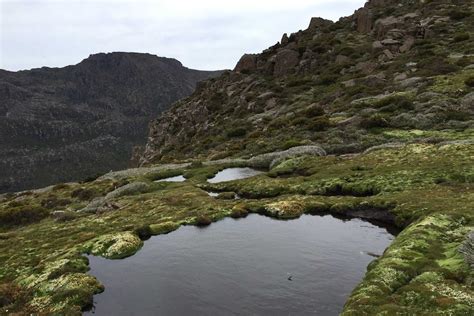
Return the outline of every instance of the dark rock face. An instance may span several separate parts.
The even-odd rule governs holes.
[[[0,71],[0,192],[28,189],[63,181],[79,180],[114,169],[127,167],[134,145],[143,145],[149,120],[168,108],[170,104],[192,93],[197,82],[219,74],[221,72],[209,72],[186,69],[179,61],[147,54],[129,53],[94,54],[77,65],[60,68],[43,68],[17,72]]]

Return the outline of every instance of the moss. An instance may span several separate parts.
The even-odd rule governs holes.
[[[110,234],[102,236],[88,243],[84,247],[84,251],[88,253],[110,259],[119,259],[124,258],[130,256],[134,254],[142,247],[143,243],[137,235],[133,233],[129,232],[124,232],[122,233]]]
[[[154,235],[167,234],[178,229],[181,226],[177,223],[173,222],[165,222],[163,223],[150,225],[151,233]]]
[[[304,206],[301,202],[295,201],[278,201],[280,202],[271,203],[264,206],[264,212],[266,215],[280,219],[288,219],[297,218],[301,216],[304,211]]]

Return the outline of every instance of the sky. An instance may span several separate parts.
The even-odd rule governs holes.
[[[308,27],[311,17],[316,16],[337,21],[340,17],[350,15],[364,4],[363,0],[186,0],[0,0],[0,69],[14,71],[42,67],[61,67],[77,63],[95,53],[120,51],[150,53],[160,56],[176,58],[189,68],[205,70],[232,69],[244,53],[258,53],[279,41],[283,33],[291,33]]]

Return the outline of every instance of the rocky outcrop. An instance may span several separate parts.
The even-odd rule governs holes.
[[[134,145],[143,145],[146,136],[148,122],[165,110],[175,101],[192,93],[197,82],[219,74],[219,72],[203,72],[185,68],[176,60],[145,54],[125,53],[94,54],[77,65],[60,68],[45,68],[16,72],[0,71],[0,192],[29,189],[63,181],[82,180],[96,174],[127,167]]]
[[[387,133],[371,133],[370,129],[454,129],[462,131],[472,125],[474,112],[470,104],[472,87],[463,83],[471,74],[472,56],[452,53],[473,50],[472,40],[456,42],[454,38],[459,30],[466,32],[460,38],[466,38],[474,23],[474,14],[460,12],[470,9],[470,1],[462,0],[455,6],[443,0],[424,2],[409,0],[372,0],[350,17],[342,18],[335,23],[319,18],[312,18],[308,29],[283,35],[280,42],[257,54],[243,55],[233,72],[227,72],[216,80],[202,84],[192,96],[179,102],[150,125],[149,139],[140,161],[141,165],[160,163],[178,162],[189,159],[216,160],[228,157],[246,158],[269,152],[274,152],[301,145],[320,145],[329,153],[359,153],[370,147],[400,140]],[[427,91],[436,94],[428,100],[418,100],[417,96]],[[448,74],[449,78],[435,77]]]

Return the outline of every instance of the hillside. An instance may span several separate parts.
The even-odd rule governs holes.
[[[148,142],[138,167],[108,173],[84,182],[62,183],[41,189],[0,195],[0,313],[39,314],[78,314],[94,306],[93,296],[108,288],[89,272],[88,254],[117,261],[137,253],[151,236],[167,234],[187,225],[207,226],[226,217],[239,219],[253,213],[281,220],[292,220],[306,214],[317,216],[331,215],[343,219],[359,218],[393,225],[401,231],[385,251],[368,265],[365,276],[347,299],[342,312],[343,316],[390,315],[471,315],[474,308],[474,123],[474,8],[471,1],[371,0],[353,15],[334,22],[313,18],[308,29],[283,37],[279,43],[258,55],[244,55],[233,70],[199,84],[192,95],[176,103],[151,124]],[[262,172],[252,177],[217,183],[207,181],[223,169],[235,167],[255,168]],[[182,182],[162,181],[182,175]]]
[[[197,82],[220,73],[187,69],[176,60],[146,54],[128,53],[94,54],[76,65],[62,68],[43,68],[16,72],[0,71],[0,192],[35,188],[64,181],[81,180],[96,174],[127,167],[134,146],[143,145],[148,122],[165,110],[174,102],[192,93]]]
[[[389,142],[402,142],[420,140],[437,141],[472,138],[474,102],[474,54],[472,1],[390,1],[371,1],[353,15],[335,23],[315,17],[306,30],[283,36],[280,42],[257,55],[244,55],[234,70],[204,84],[190,97],[179,102],[151,125],[147,147],[140,163],[145,164],[190,159],[248,156],[304,144],[319,144],[329,153],[339,154],[360,152],[369,147]]]

